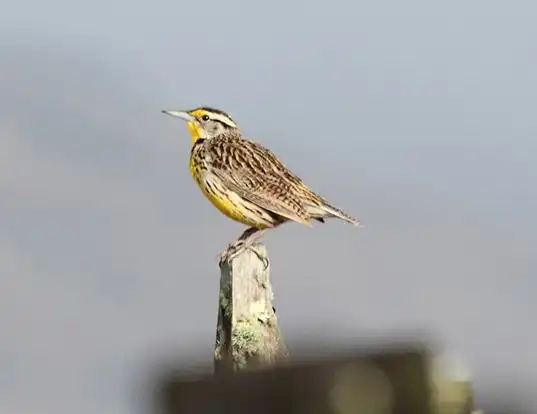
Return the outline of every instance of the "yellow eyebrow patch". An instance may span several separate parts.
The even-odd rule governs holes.
[[[231,118],[228,114],[222,111],[215,109],[207,107],[200,107],[187,111],[190,115],[200,119],[204,116],[209,116],[212,120],[220,122],[228,126],[233,128],[237,128],[237,125]]]
[[[206,110],[202,109],[195,109],[197,110],[190,111],[189,114],[195,117],[200,117],[209,113]]]

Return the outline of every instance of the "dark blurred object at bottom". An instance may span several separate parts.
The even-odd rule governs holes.
[[[209,375],[195,379],[169,375],[158,387],[157,412],[164,414],[312,414],[349,414],[353,413],[374,414],[432,414],[431,400],[430,357],[422,347],[406,347],[393,350],[380,351],[329,360],[325,358],[300,362],[289,365],[256,371],[249,371],[215,377]]]

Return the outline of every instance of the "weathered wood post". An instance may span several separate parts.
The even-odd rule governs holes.
[[[214,357],[215,375],[249,369],[263,368],[284,362],[288,359],[288,352],[279,329],[273,301],[273,293],[269,276],[270,268],[266,248],[259,243],[255,248],[259,255],[250,250],[245,250],[230,261],[224,261],[220,266],[221,273],[219,295],[218,316]]]

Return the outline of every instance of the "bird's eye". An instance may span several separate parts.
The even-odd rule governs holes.
[[[209,120],[209,116],[207,115],[203,115],[202,118],[203,121],[207,121]]]

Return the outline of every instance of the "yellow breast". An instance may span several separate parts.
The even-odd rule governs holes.
[[[219,211],[232,220],[251,226],[258,227],[265,227],[262,223],[254,218],[251,213],[247,215],[244,206],[244,201],[234,193],[222,187],[217,183],[213,183],[205,179],[203,172],[198,163],[195,162],[191,156],[190,163],[190,171],[196,183],[203,193]]]

